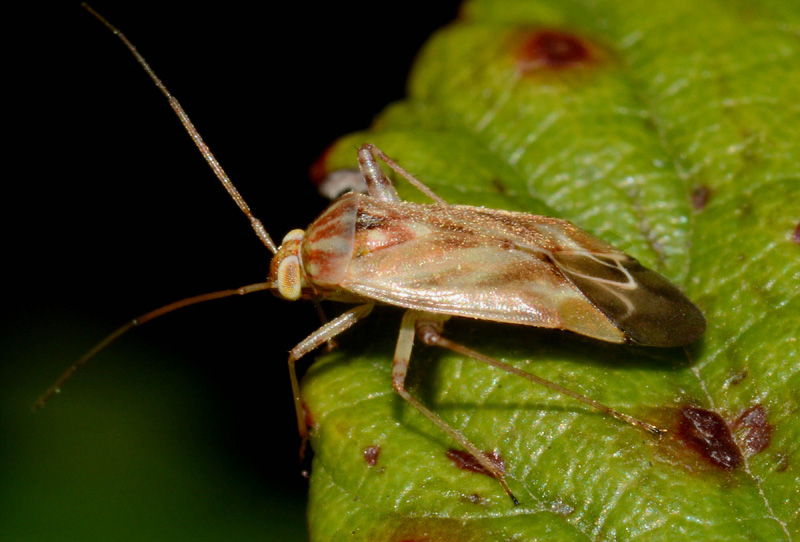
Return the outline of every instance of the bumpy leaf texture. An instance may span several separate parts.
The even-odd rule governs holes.
[[[686,349],[654,349],[607,345],[566,333],[471,321],[449,322],[446,332],[451,338],[669,429],[660,440],[565,398],[470,359],[418,345],[412,358],[408,389],[481,448],[495,451],[504,463],[509,484],[522,503],[515,508],[494,479],[471,468],[452,453],[456,445],[392,391],[390,368],[400,311],[379,311],[341,339],[341,349],[318,360],[304,379],[303,395],[313,427],[314,452],[309,518],[311,540],[800,540],[800,170],[800,4],[791,1],[617,2],[606,0],[474,0],[464,4],[458,21],[436,33],[422,51],[410,78],[408,99],[387,107],[369,131],[342,138],[322,157],[320,171],[355,167],[355,147],[372,141],[450,202],[560,216],[616,245],[680,285],[705,313],[709,326],[702,340]],[[404,183],[396,182],[403,198],[426,201]]]

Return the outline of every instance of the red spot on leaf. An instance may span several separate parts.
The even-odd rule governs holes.
[[[381,449],[379,445],[372,445],[365,449],[363,453],[364,455],[364,459],[368,466],[372,467],[376,465]]]
[[[539,30],[528,37],[519,49],[518,56],[520,67],[523,72],[530,72],[534,70],[543,68],[558,69],[570,68],[580,64],[585,64],[592,60],[592,53],[588,43],[575,35],[567,32],[552,30]]]
[[[800,222],[796,227],[792,237],[792,241],[798,244],[800,244]]]
[[[446,453],[447,457],[453,462],[455,466],[463,470],[493,476],[490,472],[489,472],[477,461],[475,457],[466,451],[450,449]],[[503,460],[497,451],[485,452],[486,457],[502,472],[506,471]]]
[[[733,425],[733,430],[738,442],[748,455],[752,455],[760,452],[768,447],[771,439],[772,427],[766,420],[766,409],[760,405],[755,405],[742,412]]]
[[[702,408],[688,406],[681,409],[677,432],[678,438],[688,447],[693,449],[708,462],[714,466],[724,470],[734,470],[741,464],[742,458],[741,452],[734,441],[728,426],[719,414]]]
[[[694,189],[691,196],[692,202],[694,209],[699,210],[704,209],[708,202],[711,192],[709,188],[704,186],[699,186]]]
[[[309,427],[315,427],[315,419],[310,409],[307,404],[304,402],[301,404],[303,411],[306,424]]]
[[[327,147],[311,165],[309,169],[309,176],[312,182],[317,186],[321,185],[330,172],[327,165],[327,159],[332,150],[332,145]]]

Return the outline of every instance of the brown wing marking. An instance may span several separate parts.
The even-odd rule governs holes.
[[[357,196],[350,194],[339,199],[328,207],[307,229],[302,244],[302,261],[304,270],[309,280],[317,286],[328,287],[337,285],[345,273],[347,266],[353,255],[358,203]]]

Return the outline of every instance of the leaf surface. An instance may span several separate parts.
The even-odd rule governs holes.
[[[303,398],[313,423],[314,458],[309,515],[311,540],[800,540],[800,345],[800,133],[800,69],[800,5],[795,2],[681,2],[660,6],[641,1],[474,0],[463,5],[460,20],[436,33],[422,51],[410,78],[408,99],[387,107],[369,131],[341,138],[324,156],[325,171],[355,167],[355,147],[366,141],[374,143],[449,202],[552,215],[567,219],[617,246],[680,285],[705,313],[709,330],[691,348],[665,350],[608,345],[565,333],[471,321],[448,322],[447,337],[668,429],[661,441],[519,378],[447,352],[416,346],[407,388],[483,450],[496,450],[504,462],[509,484],[522,504],[515,508],[495,479],[457,467],[446,453],[457,446],[391,390],[391,362],[401,311],[381,310],[342,337],[340,349],[317,360],[303,380]],[[708,424],[714,412],[742,460],[734,468],[723,468],[689,430],[695,412]],[[403,181],[395,181],[402,198],[426,201]]]

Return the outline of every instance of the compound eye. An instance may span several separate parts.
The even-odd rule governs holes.
[[[288,232],[284,237],[281,244],[283,245],[288,243],[292,241],[302,241],[304,237],[305,232],[301,229],[295,229]]]
[[[284,299],[291,300],[296,300],[300,298],[302,289],[301,284],[301,277],[300,262],[298,257],[294,255],[290,255],[283,259],[279,265],[277,275],[277,284],[278,292]]]

